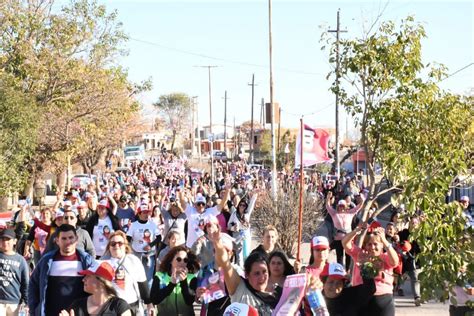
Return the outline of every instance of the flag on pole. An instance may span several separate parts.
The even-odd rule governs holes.
[[[318,163],[331,162],[332,160],[328,155],[328,144],[330,136],[326,130],[319,128],[312,128],[305,124],[303,132],[303,167],[314,165]],[[300,154],[301,142],[300,132],[299,131],[296,142],[295,159],[295,167],[299,168],[301,160]]]

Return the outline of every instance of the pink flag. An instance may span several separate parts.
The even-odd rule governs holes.
[[[320,128],[312,128],[305,124],[303,132],[303,166],[310,166],[319,163],[328,162],[332,161],[328,154],[328,142],[330,137],[329,133],[325,130]],[[295,159],[295,167],[299,167],[301,159],[300,155],[301,141],[300,133],[298,133],[296,144]]]

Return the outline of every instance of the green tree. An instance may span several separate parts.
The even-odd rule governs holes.
[[[170,94],[159,96],[159,101],[155,102],[154,105],[158,110],[164,121],[167,129],[171,130],[172,134],[172,138],[171,151],[173,151],[175,143],[176,137],[178,135],[182,136],[185,131],[190,129],[190,122],[192,111],[192,104],[189,96],[183,93],[172,93]]]
[[[120,48],[126,39],[115,12],[109,12],[95,0],[79,0],[63,6],[58,5],[51,1],[36,0],[28,1],[8,0],[0,6],[0,69],[15,77],[25,94],[37,102],[35,121],[39,123],[40,134],[34,155],[30,155],[26,165],[32,175],[46,166],[54,165],[59,170],[64,169],[66,158],[81,154],[81,150],[87,150],[88,133],[104,133],[114,129],[113,125],[109,124],[117,112],[122,124],[126,124],[126,117],[138,108],[133,100],[133,95],[140,89],[128,82],[126,71],[114,63],[114,59],[125,52]]]
[[[408,16],[398,27],[392,22],[383,22],[373,34],[366,34],[360,39],[342,40],[340,44],[340,74],[333,71],[330,75],[335,77],[331,90],[339,95],[341,102],[360,127],[361,133],[360,145],[366,152],[367,162],[369,197],[364,208],[364,219],[373,201],[379,196],[388,192],[397,192],[393,199],[394,205],[402,201],[408,206],[408,215],[415,215],[415,211],[422,210],[425,219],[413,233],[420,245],[422,251],[419,258],[423,267],[421,277],[424,298],[436,297],[445,300],[449,288],[459,280],[459,269],[463,263],[470,263],[468,276],[472,277],[472,264],[473,260],[472,235],[465,230],[459,206],[455,204],[445,204],[445,196],[453,179],[458,175],[466,172],[467,154],[473,151],[473,99],[451,94],[440,90],[437,83],[446,76],[444,67],[424,65],[421,60],[421,41],[425,36],[424,28]],[[386,177],[390,179],[393,186],[383,189],[375,184],[375,162],[381,163]],[[330,62],[336,62],[336,46],[333,42],[330,49]],[[379,212],[386,208],[388,204],[380,207]],[[339,86],[339,77],[344,80]],[[445,281],[449,286],[444,288]]]
[[[0,71],[0,171],[0,197],[5,197],[14,192],[20,190],[25,183],[29,172],[23,167],[33,153],[36,145],[37,137],[37,122],[35,119],[35,112],[36,106],[35,101],[23,94],[21,90],[15,87],[12,79],[4,73]]]

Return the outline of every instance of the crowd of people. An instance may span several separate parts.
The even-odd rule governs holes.
[[[190,168],[185,160],[166,152],[147,160],[132,164],[128,171],[99,173],[95,179],[58,193],[56,205],[35,211],[27,203],[19,205],[9,226],[0,230],[0,315],[186,315],[195,315],[195,307],[200,305],[200,315],[243,315],[236,312],[245,310],[248,315],[270,316],[281,306],[288,276],[306,274],[305,296],[299,301],[295,315],[360,315],[389,316],[395,314],[394,295],[404,295],[402,285],[405,275],[410,277],[415,306],[421,306],[419,274],[421,268],[416,258],[420,250],[411,233],[424,215],[413,216],[405,223],[399,210],[394,210],[389,224],[383,225],[369,214],[369,220],[362,219],[361,210],[366,198],[364,183],[360,174],[333,180],[316,174],[305,177],[305,188],[326,201],[327,219],[333,229],[327,235],[315,235],[311,241],[311,253],[307,266],[298,260],[292,262],[278,244],[278,230],[272,225],[265,227],[260,245],[252,245],[252,212],[258,206],[259,194],[269,187],[269,174],[259,169],[253,169],[244,161],[216,162],[214,182],[208,173]],[[457,298],[457,306],[452,306],[452,313],[470,311],[465,302],[473,299],[472,290],[460,288]],[[297,176],[283,173],[279,178],[282,191],[297,185]],[[315,307],[310,296],[315,291],[322,293],[324,302]],[[466,208],[467,221],[467,225],[472,225],[472,215]],[[335,262],[329,261],[331,249],[337,254]],[[359,235],[363,239],[360,248],[355,241]],[[460,203],[469,206],[469,200],[463,197]]]

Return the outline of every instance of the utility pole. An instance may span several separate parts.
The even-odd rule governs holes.
[[[235,157],[236,153],[236,147],[237,149],[236,142],[236,128],[235,115],[233,118],[233,146],[234,144],[233,153],[233,158]]]
[[[196,66],[194,67],[207,68],[208,70],[208,90],[209,96],[208,94],[209,100],[209,122],[210,134],[212,134],[212,115],[211,86],[211,68],[215,68],[219,66],[213,65],[206,65],[204,66]],[[212,183],[211,185],[213,188],[215,184],[214,177],[214,169],[213,148],[213,134],[212,136],[212,140],[210,139],[209,138],[210,148],[211,169],[211,179]]]
[[[328,32],[332,33],[336,33],[336,85],[337,89],[336,91],[335,114],[336,142],[335,146],[336,146],[336,173],[338,180],[340,176],[340,172],[339,147],[340,147],[339,142],[339,90],[338,92],[340,76],[339,69],[339,40],[341,32],[348,32],[346,31],[340,31],[340,9],[338,9],[337,14],[337,26],[336,30],[329,30]]]
[[[227,91],[225,91],[224,101],[225,101],[224,107],[225,105],[224,114],[224,151],[226,154],[227,155],[227,119]]]
[[[276,179],[277,175],[276,170],[276,162],[275,133],[274,118],[275,120],[273,93],[273,69],[272,46],[272,1],[268,0],[269,25],[269,56],[270,74],[269,72],[270,78],[270,96],[271,118],[271,128],[272,150],[272,177],[271,181],[272,187],[272,194],[275,201],[277,198],[277,184]]]
[[[249,85],[252,87],[251,106],[251,126],[250,145],[250,160],[253,165],[254,161],[254,156],[253,147],[254,141],[254,89],[255,85],[254,78],[254,73],[252,76],[252,83],[247,85]]]
[[[280,149],[280,140],[281,124],[281,107],[279,107],[279,116],[278,127],[277,144],[277,150],[279,153]]]

